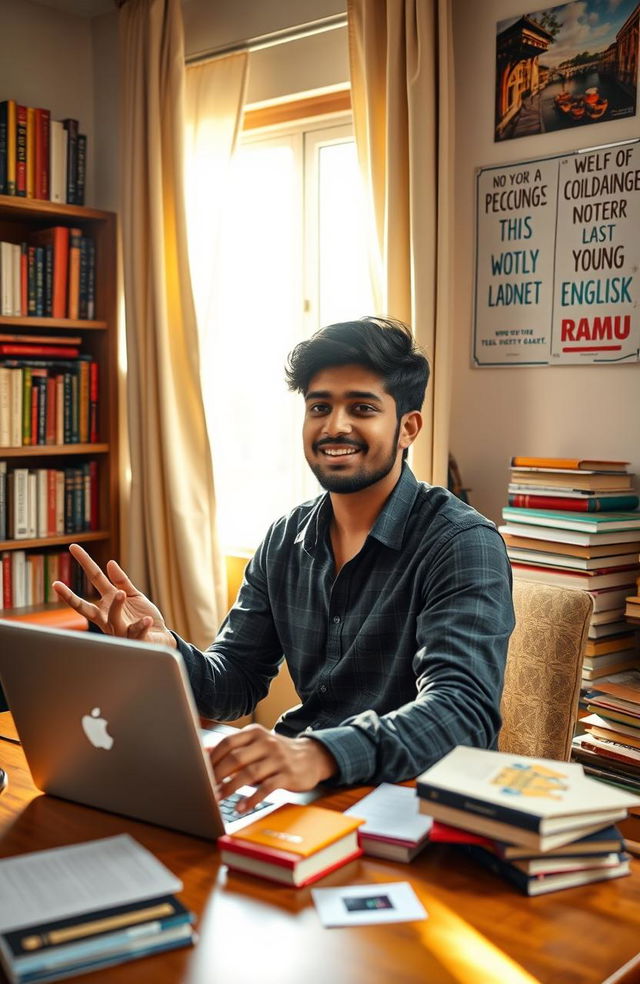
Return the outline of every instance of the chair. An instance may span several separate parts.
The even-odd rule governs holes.
[[[568,761],[576,721],[583,657],[593,605],[590,595],[582,590],[562,588],[516,579],[513,591],[516,625],[509,643],[501,708],[503,720],[498,742],[499,751]]]

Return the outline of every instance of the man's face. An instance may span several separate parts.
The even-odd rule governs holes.
[[[377,374],[361,366],[355,364],[328,368],[319,372],[311,379],[305,398],[305,415],[303,429],[304,453],[309,466],[324,489],[336,493],[354,493],[369,487],[386,477],[396,465],[400,473],[402,446],[398,443],[403,421],[398,421],[395,400],[385,391],[382,378]]]

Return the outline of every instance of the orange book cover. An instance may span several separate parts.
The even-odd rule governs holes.
[[[79,314],[80,272],[80,242],[83,230],[76,228],[69,229],[69,263],[68,286],[68,294],[67,317],[74,320],[78,320]]]
[[[266,816],[239,830],[228,835],[231,841],[246,842],[257,847],[287,852],[305,859],[357,829],[364,821],[335,811],[311,805],[286,804]]]
[[[37,246],[46,246],[51,244],[53,248],[53,280],[51,316],[57,319],[63,319],[67,317],[67,299],[69,252],[69,228],[61,226],[56,226],[49,228],[35,231],[31,233],[31,242]]]
[[[606,653],[620,651],[633,648],[636,636],[634,632],[620,634],[601,640],[588,640],[586,644],[585,655],[590,656],[595,656]]]
[[[511,467],[568,469],[585,470],[624,471],[629,464],[627,461],[579,459],[567,458],[539,457],[515,456],[511,458]]]

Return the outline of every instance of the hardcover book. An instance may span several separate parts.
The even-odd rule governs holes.
[[[366,854],[406,863],[412,860],[428,843],[432,819],[420,813],[418,798],[414,787],[383,783],[370,793],[354,804],[344,815],[363,819],[364,823],[358,832],[359,843]]]
[[[434,820],[430,832],[430,841],[439,843],[478,844],[487,848],[502,858],[509,860],[544,858],[566,858],[607,855],[613,852],[621,853],[624,849],[624,840],[618,829],[613,825],[602,828],[593,833],[557,847],[543,852],[497,840]]]
[[[622,818],[631,807],[640,805],[640,799],[618,790],[609,789],[587,778],[579,764],[540,759],[488,750],[458,746],[416,779],[421,811],[448,823],[514,843],[535,847],[541,850],[568,842]]]
[[[503,516],[505,520],[549,527],[559,529],[604,533],[609,533],[615,531],[631,531],[640,529],[640,512],[619,512],[599,514],[569,514],[563,511],[525,509],[516,507],[503,507]]]
[[[596,471],[616,471],[625,472],[629,462],[613,460],[600,460],[565,458],[514,456],[511,460],[511,467],[560,469]]]
[[[221,836],[217,842],[222,862],[232,868],[297,887],[311,883],[362,854],[357,838],[357,828],[363,824],[362,820],[319,807],[287,804],[234,833]]]
[[[630,868],[628,854],[615,855],[613,861],[607,864],[572,870],[558,871],[546,874],[530,874],[522,870],[515,864],[504,860],[479,845],[470,845],[465,849],[469,855],[485,867],[504,878],[525,895],[534,896],[590,883],[624,876],[630,873]]]

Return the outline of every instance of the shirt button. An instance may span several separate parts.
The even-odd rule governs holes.
[[[333,618],[333,622],[336,624],[340,623],[341,619],[339,615],[335,615]]]
[[[324,685],[323,684],[320,688],[320,692],[322,693],[326,693],[327,689],[328,688]]]

